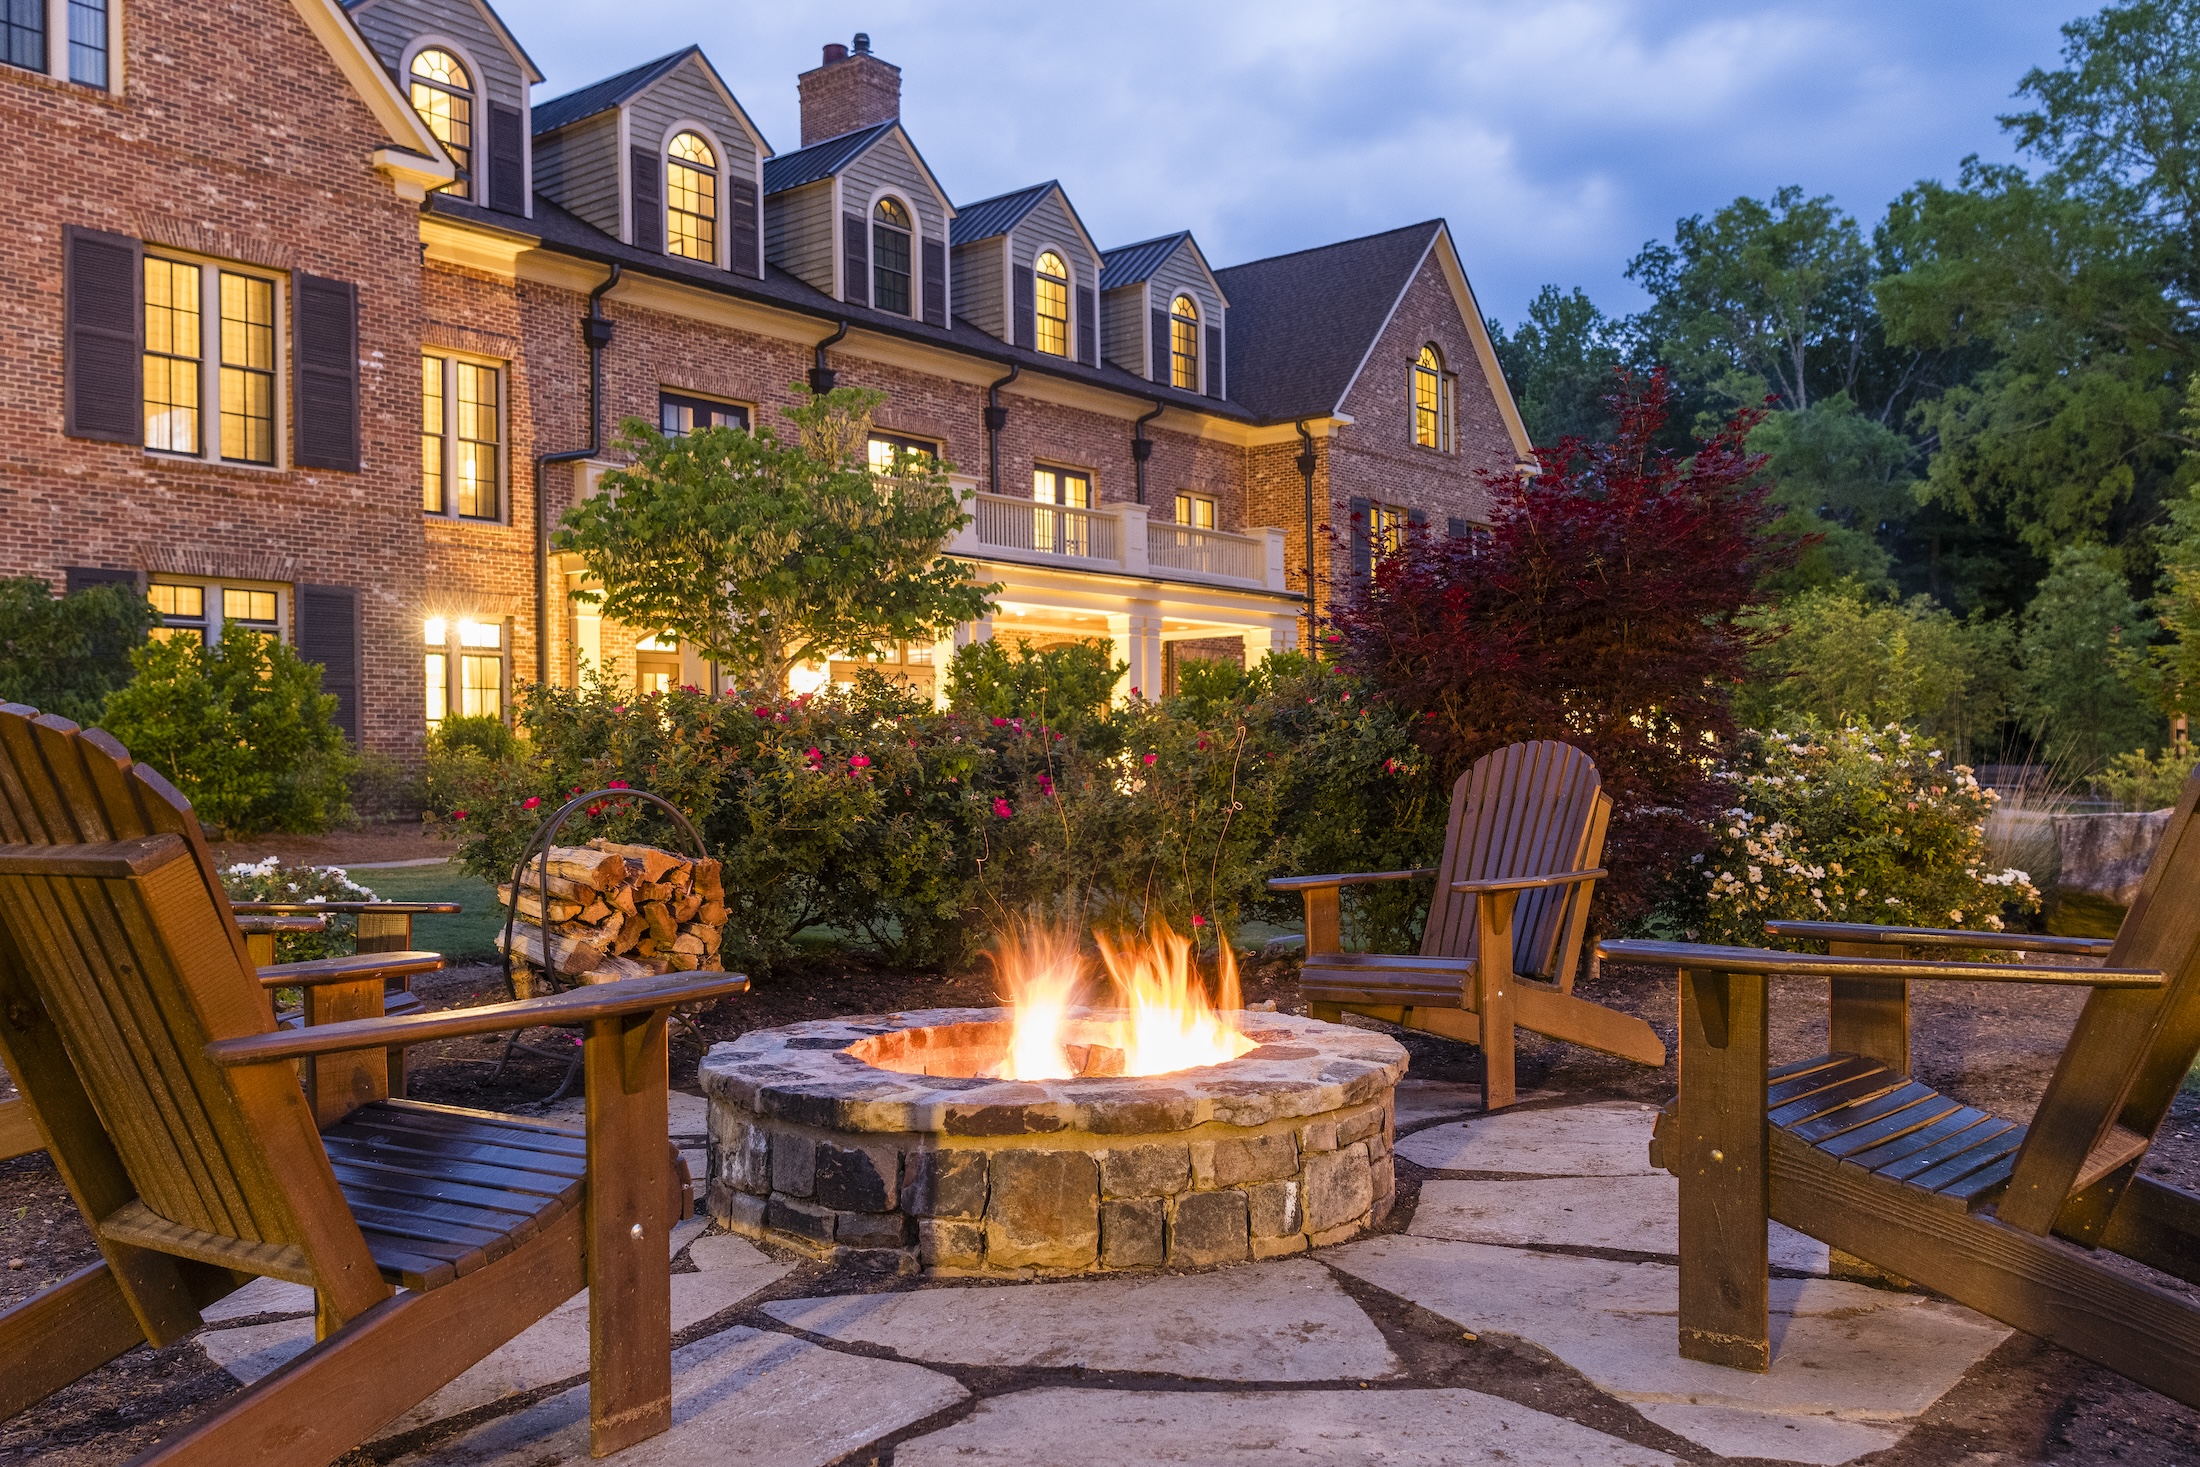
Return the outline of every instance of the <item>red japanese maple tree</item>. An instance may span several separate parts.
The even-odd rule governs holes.
[[[1490,531],[1461,539],[1420,538],[1377,563],[1362,590],[1331,615],[1333,648],[1382,698],[1411,715],[1446,784],[1479,756],[1516,740],[1555,739],[1580,747],[1596,761],[1615,806],[1605,860],[1614,877],[1602,890],[1607,919],[1625,920],[1646,910],[1661,876],[1681,869],[1706,844],[1705,821],[1719,804],[1709,760],[1734,727],[1729,700],[1755,636],[1737,621],[1764,573],[1790,560],[1796,547],[1775,536],[1759,456],[1744,445],[1761,412],[1739,411],[1685,457],[1653,445],[1669,414],[1669,387],[1662,370],[1643,378],[1623,373],[1613,399],[1619,427],[1608,443],[1570,439],[1537,451],[1538,477],[1484,476],[1494,502]]]

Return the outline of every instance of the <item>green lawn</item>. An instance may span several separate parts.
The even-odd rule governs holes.
[[[497,956],[494,939],[503,921],[503,910],[491,885],[461,871],[454,864],[357,870],[352,877],[385,901],[457,901],[464,909],[459,915],[425,915],[414,918],[413,941],[418,949],[440,953],[450,962],[494,960]]]

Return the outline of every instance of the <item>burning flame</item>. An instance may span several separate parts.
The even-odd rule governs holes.
[[[1121,1017],[1084,1019],[1074,1013],[1087,986],[1074,935],[1057,929],[1026,927],[997,949],[993,958],[1012,1012],[1012,1033],[999,1077],[1024,1080],[1067,1078],[1096,1074],[1144,1076],[1221,1063],[1257,1046],[1236,1029],[1236,1016],[1242,1005],[1238,974],[1227,943],[1221,943],[1216,997],[1211,1000],[1198,971],[1191,942],[1160,922],[1143,939],[1129,934],[1098,936],[1101,961],[1122,1009]]]

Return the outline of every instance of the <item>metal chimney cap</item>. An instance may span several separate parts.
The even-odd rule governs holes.
[[[870,38],[867,33],[857,32],[853,38],[853,52],[857,55],[870,55]]]

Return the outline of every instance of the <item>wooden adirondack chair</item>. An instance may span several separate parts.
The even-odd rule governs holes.
[[[592,1449],[600,1456],[663,1431],[670,1420],[669,1234],[684,1202],[667,1130],[666,1019],[674,1006],[745,990],[746,979],[722,973],[675,974],[516,1003],[278,1030],[266,987],[348,985],[377,1010],[393,954],[291,965],[273,979],[255,975],[189,808],[167,783],[102,733],[12,705],[0,707],[0,1055],[42,1140],[97,1238],[104,1260],[0,1315],[0,1419],[141,1342],[162,1346],[198,1327],[200,1308],[260,1275],[303,1283],[316,1290],[319,1340],[310,1350],[165,1438],[140,1460],[220,1466],[329,1463],[584,1287],[590,1290]],[[438,1038],[505,1032],[523,1023],[585,1026],[586,1133],[491,1114],[381,1099],[387,1050]],[[316,1066],[311,1096],[298,1077],[298,1059]]]
[[[1680,967],[1680,1097],[1659,1119],[1652,1158],[1680,1178],[1680,1354],[1753,1371],[1768,1369],[1766,1218],[1821,1239],[1844,1256],[1918,1283],[2188,1404],[2200,1407],[2200,1306],[2099,1256],[2105,1249],[2187,1282],[2200,1282],[2200,1197],[2136,1173],[2200,1047],[2200,777],[2188,781],[2135,901],[2114,942],[1811,922],[1771,924],[1775,935],[1833,942],[1829,956],[1642,941],[1602,943],[1608,959]],[[2082,985],[2092,989],[2032,1122],[2018,1125],[1953,1101],[1908,1076],[1907,984],[1924,979]],[[1766,978],[1777,973],[1831,978],[1831,1053],[1767,1070]],[[1914,950],[1966,948],[2094,953],[2109,945],[2107,968],[1916,960]]]
[[[1594,764],[1580,751],[1562,743],[1539,741],[1509,745],[1480,759],[1456,781],[1440,866],[1402,871],[1280,878],[1267,882],[1272,890],[1302,892],[1306,911],[1306,949],[1300,987],[1317,1017],[1335,1019],[1347,1010],[1481,1046],[1485,1059],[1483,1099],[1492,1108],[1514,1101],[1513,1030],[1517,1026],[1656,1067],[1665,1064],[1664,1044],[1644,1021],[1577,998],[1571,992],[1602,851],[1611,804]],[[1338,900],[1343,886],[1437,876],[1420,956],[1343,952]]]

